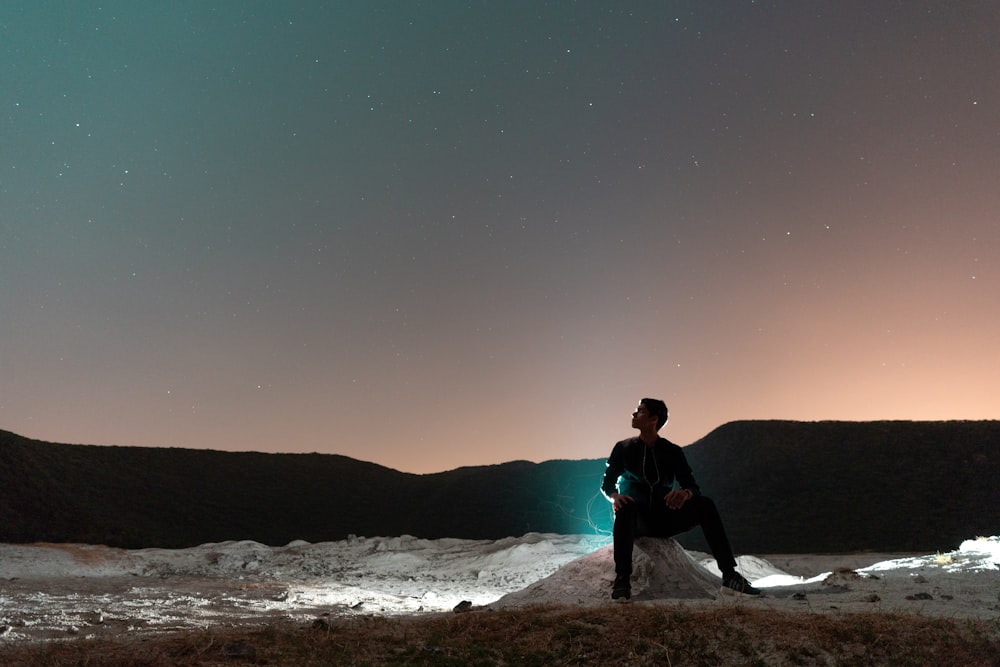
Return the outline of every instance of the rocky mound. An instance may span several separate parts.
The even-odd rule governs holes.
[[[721,583],[696,562],[675,540],[643,537],[636,539],[633,558],[632,600],[673,599],[714,599],[718,593]],[[506,595],[489,606],[495,609],[501,609],[550,604],[590,606],[610,603],[610,591],[614,576],[613,547],[609,545],[568,563],[552,574],[521,590]]]

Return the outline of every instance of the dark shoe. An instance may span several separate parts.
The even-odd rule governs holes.
[[[619,598],[630,599],[631,594],[630,579],[629,575],[618,575],[615,580],[611,596],[614,599],[621,599]]]
[[[741,594],[748,595],[757,596],[761,595],[761,591],[753,586],[741,575],[734,571],[723,575],[723,587]]]

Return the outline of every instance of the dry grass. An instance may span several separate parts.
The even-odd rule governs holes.
[[[670,605],[623,604],[596,609],[539,608],[517,611],[481,611],[410,618],[391,617],[335,618],[308,626],[289,624],[255,628],[219,628],[175,634],[0,647],[0,665],[24,667],[59,666],[149,667],[199,665],[268,665],[305,667],[312,665],[508,665],[630,665],[708,666],[727,665],[935,665],[1000,666],[1000,618],[989,621],[954,620],[881,613],[832,615],[793,613],[745,609],[700,610]]]

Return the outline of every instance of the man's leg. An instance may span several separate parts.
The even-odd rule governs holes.
[[[616,510],[613,528],[613,549],[616,575],[611,598],[629,598],[631,593],[630,580],[632,569],[632,562],[634,541],[636,534],[637,514],[635,503],[629,503]]]
[[[736,561],[721,519],[716,506],[711,499],[703,496],[697,496],[690,499],[679,511],[689,510],[692,516],[693,522],[690,527],[694,525],[700,525],[706,540],[721,572],[725,573],[735,571]]]
[[[697,525],[701,526],[702,530],[723,577],[723,586],[748,594],[756,595],[761,592],[754,588],[740,575],[736,572],[736,561],[717,508],[711,499],[703,496],[695,496],[688,500],[681,508],[673,510],[665,509],[661,517],[660,529],[670,536],[685,532]]]

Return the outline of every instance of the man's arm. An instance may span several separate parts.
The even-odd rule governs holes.
[[[674,465],[675,477],[679,486],[683,489],[691,492],[692,497],[701,495],[700,489],[693,475],[693,471],[687,461],[682,448],[677,447],[675,451],[675,460]]]
[[[607,461],[607,465],[602,484],[601,489],[605,496],[612,500],[612,494],[617,495],[618,490],[617,485],[618,480],[624,470],[624,459],[621,445],[616,443]]]
[[[601,489],[605,496],[612,502],[613,508],[616,512],[623,506],[635,500],[631,496],[623,495],[618,493],[618,481],[621,475],[624,471],[624,449],[621,443],[617,443],[613,449],[608,461]]]
[[[671,490],[664,497],[664,501],[669,509],[678,509],[694,496],[700,495],[700,489],[694,478],[692,470],[680,446],[673,445],[671,457],[671,465],[675,479],[679,487]]]

